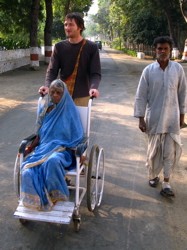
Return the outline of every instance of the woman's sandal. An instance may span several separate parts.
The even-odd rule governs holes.
[[[154,179],[149,180],[149,185],[152,187],[157,187],[160,180],[160,178],[159,177],[155,177]]]
[[[162,185],[162,191],[161,189],[160,194],[166,197],[173,197],[174,195],[173,191],[171,189],[169,182],[164,182]]]

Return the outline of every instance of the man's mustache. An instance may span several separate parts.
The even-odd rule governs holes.
[[[165,56],[167,55],[164,53],[159,54],[162,56],[164,55]]]

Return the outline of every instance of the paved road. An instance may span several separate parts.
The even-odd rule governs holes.
[[[100,53],[101,57],[103,78],[100,87],[101,97],[93,102],[90,146],[96,143],[105,149],[106,178],[104,195],[101,207],[93,214],[87,210],[85,198],[82,204],[81,209],[82,221],[80,233],[73,232],[73,224],[69,226],[35,222],[29,222],[26,226],[22,226],[17,219],[12,218],[17,205],[17,200],[13,188],[13,166],[20,140],[33,132],[38,94],[36,94],[38,89],[44,80],[46,66],[42,64],[39,71],[29,71],[26,67],[0,75],[1,98],[0,120],[1,127],[0,134],[0,185],[1,189],[0,198],[0,245],[3,250],[17,249],[22,250],[28,249],[55,250],[64,249],[105,250],[122,250],[126,249],[135,250],[157,250],[182,250],[187,249],[187,217],[186,213],[187,203],[186,195],[187,185],[187,170],[186,166],[187,154],[187,134],[186,130],[181,131],[184,144],[183,155],[179,165],[175,171],[171,182],[177,197],[171,201],[159,195],[160,187],[154,189],[147,185],[147,172],[145,167],[146,145],[146,138],[138,129],[138,121],[133,116],[133,109],[134,97],[141,72],[144,67],[152,61],[140,60],[123,54],[107,47]],[[186,70],[186,64],[182,64]]]

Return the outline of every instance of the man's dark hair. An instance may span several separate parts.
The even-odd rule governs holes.
[[[66,15],[65,20],[70,19],[74,19],[78,27],[79,28],[81,29],[80,33],[83,34],[81,33],[85,30],[84,21],[82,15],[79,13],[73,12],[75,13],[70,13]]]
[[[172,39],[168,36],[163,36],[155,38],[153,44],[153,48],[156,48],[158,43],[164,44],[162,43],[168,43],[172,49],[173,44]]]

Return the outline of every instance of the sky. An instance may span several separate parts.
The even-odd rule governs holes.
[[[96,14],[98,11],[98,0],[93,0],[93,3],[88,13],[89,14]]]

